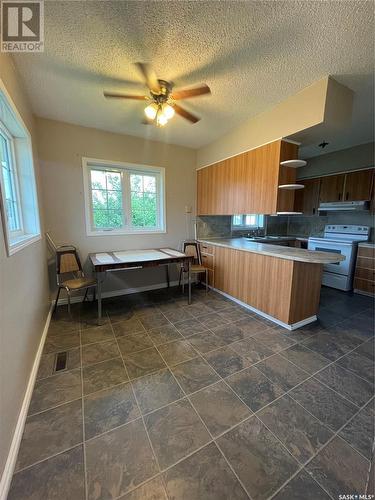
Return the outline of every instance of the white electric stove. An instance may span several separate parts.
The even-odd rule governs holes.
[[[331,287],[346,291],[352,290],[353,279],[358,243],[362,241],[368,241],[370,232],[369,226],[345,225],[325,225],[324,237],[310,237],[308,241],[308,249],[312,250],[338,253],[345,256],[345,260],[335,264],[328,264],[323,266],[323,273],[322,284]]]

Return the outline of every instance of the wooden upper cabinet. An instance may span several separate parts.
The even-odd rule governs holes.
[[[345,174],[341,174],[339,175],[334,175],[323,177],[321,178],[320,193],[320,202],[332,202],[343,201],[344,192]]]
[[[282,192],[278,188],[278,184],[295,183],[296,170],[286,167],[280,167],[280,161],[297,158],[298,150],[297,145],[278,140],[247,152],[198,170],[197,175],[197,215],[228,215],[249,213],[270,214],[279,211],[293,211],[294,194],[289,192]]]
[[[305,186],[304,189],[298,190],[295,194],[295,199],[294,210],[297,212],[301,212],[306,215],[314,215],[318,213],[319,201],[320,186],[321,180],[319,177],[314,179],[309,179],[298,181]]]
[[[365,201],[371,199],[373,184],[373,179],[374,169],[367,169],[369,170],[364,170],[350,173],[346,174],[345,188],[344,201]]]

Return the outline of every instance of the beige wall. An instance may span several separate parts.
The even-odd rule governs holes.
[[[89,252],[144,248],[175,247],[186,237],[185,205],[195,207],[195,175],[196,153],[193,149],[150,141],[140,138],[105,132],[93,128],[89,128],[38,118],[37,122],[38,138],[38,149],[43,181],[43,192],[46,216],[46,227],[58,243],[70,243],[78,246],[83,261],[86,261],[86,269],[91,270],[86,258]],[[167,234],[86,236],[82,164],[82,156],[107,160],[151,165],[165,167]],[[110,290],[155,285],[165,281],[165,270],[150,269],[143,271],[129,271],[125,273],[116,273],[106,280],[104,290]]]
[[[351,121],[353,92],[330,77],[326,77],[316,82],[294,95],[289,97],[270,109],[247,121],[212,143],[198,150],[197,157],[197,167],[205,166],[281,138],[289,138],[306,145],[310,143],[314,136],[320,138],[325,135],[329,136],[330,132],[339,130]]]
[[[45,243],[44,239],[31,245],[7,258],[3,231],[0,218],[0,477],[3,472],[13,434],[29,377],[45,322],[48,310],[48,296],[45,249]],[[36,146],[34,121],[23,89],[10,57],[4,53],[0,53],[0,76],[32,136],[34,155],[36,159]],[[35,166],[37,178],[39,203],[41,199],[38,164],[35,160]]]
[[[324,78],[285,100],[274,107],[240,125],[224,136],[210,144],[198,150],[197,159],[197,167],[208,165],[215,162],[251,149],[280,138],[289,136],[297,132],[320,124],[324,120],[325,105],[329,79]]]
[[[366,168],[374,166],[374,152],[375,144],[372,142],[364,144],[314,157],[307,160],[307,166],[297,169],[297,178],[306,178],[358,169]]]

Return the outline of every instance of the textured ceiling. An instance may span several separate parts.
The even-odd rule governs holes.
[[[182,1],[45,1],[45,52],[41,54],[16,54],[14,58],[28,91],[35,113],[40,116],[111,131],[146,137],[196,148],[208,144],[242,122],[258,114],[328,74],[355,91],[354,125],[345,131],[345,147],[372,139],[373,45],[373,2],[351,1],[213,1]],[[185,107],[203,118],[199,123],[192,125],[177,116],[163,129],[141,124],[144,103],[135,101],[105,100],[102,94],[103,89],[144,94],[145,88],[133,63],[137,61],[151,62],[159,78],[172,80],[178,88],[205,82],[212,88],[212,95],[184,101]]]

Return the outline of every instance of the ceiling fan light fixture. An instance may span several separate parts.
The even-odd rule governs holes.
[[[174,117],[175,111],[171,105],[167,104],[166,103],[163,107],[163,113],[164,115],[167,119],[168,120]]]
[[[157,115],[156,120],[157,125],[161,127],[166,125],[168,121],[168,119],[163,112],[159,112]]]
[[[158,107],[156,103],[151,103],[145,108],[144,112],[148,119],[153,120],[154,120],[158,112]]]

